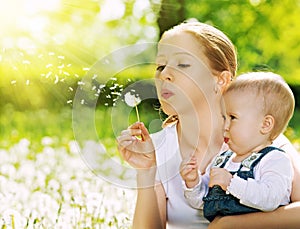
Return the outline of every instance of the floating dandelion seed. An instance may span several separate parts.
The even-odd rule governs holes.
[[[51,71],[47,73],[45,77],[48,78],[49,78],[49,76],[53,73]]]
[[[26,85],[29,85],[30,84],[30,80],[26,80]]]
[[[67,103],[68,104],[72,103],[72,100],[68,100]]]
[[[137,106],[141,101],[140,97],[138,95],[132,94],[130,93],[132,92],[127,92],[124,96],[125,101],[128,106],[135,107],[137,118],[139,123],[140,121],[140,119],[138,110]]]
[[[28,60],[23,60],[23,64],[29,64],[32,63]]]
[[[55,77],[54,85],[55,83],[56,85],[59,81],[59,78],[56,74]]]
[[[11,83],[12,85],[16,84],[17,81],[16,80],[12,80]]]

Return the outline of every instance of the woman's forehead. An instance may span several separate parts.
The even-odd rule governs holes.
[[[186,32],[180,32],[182,33],[177,33],[170,35],[164,36],[160,41],[158,44],[158,55],[160,55],[164,53],[165,52],[175,52],[188,53],[192,55],[198,56],[200,52],[202,53],[200,42],[191,34]]]

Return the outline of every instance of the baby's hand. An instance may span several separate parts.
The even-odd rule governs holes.
[[[192,156],[190,160],[182,162],[180,168],[180,173],[182,177],[182,178],[185,182],[187,188],[192,188],[198,184],[199,183],[198,168],[197,160],[195,156]]]
[[[229,185],[232,178],[232,177],[231,173],[226,170],[227,169],[221,168],[212,168],[210,172],[210,176],[209,187],[213,187],[215,185],[219,185],[225,192],[227,189],[227,188]]]

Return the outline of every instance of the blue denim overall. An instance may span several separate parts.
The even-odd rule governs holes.
[[[222,216],[248,213],[260,211],[260,210],[246,206],[241,204],[237,198],[230,194],[226,194],[226,192],[218,185],[209,188],[208,194],[203,198],[204,203],[204,207],[203,209],[204,213],[204,217],[211,221],[218,215]],[[235,172],[230,172],[233,174],[237,173],[237,176],[246,180],[249,178],[254,178],[254,168],[266,154],[273,150],[283,150],[273,147],[266,147],[257,153],[253,153],[247,158],[243,160],[239,169]],[[229,151],[225,151],[215,159],[212,167],[218,167],[223,168],[229,159],[233,152]],[[241,171],[242,168],[246,168],[246,171]]]

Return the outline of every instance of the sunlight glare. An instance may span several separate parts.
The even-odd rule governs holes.
[[[101,6],[100,19],[105,22],[106,21],[116,20],[122,18],[125,12],[125,7],[124,3],[120,0],[111,0],[109,1],[105,1],[105,3]]]
[[[0,0],[0,37],[4,39],[6,37],[10,37],[11,39],[16,36],[23,31],[28,32],[32,35],[35,34],[40,33],[48,23],[48,20],[40,15],[46,11],[55,11],[60,9],[60,0],[43,1],[39,0],[9,0],[11,1],[4,0]]]

